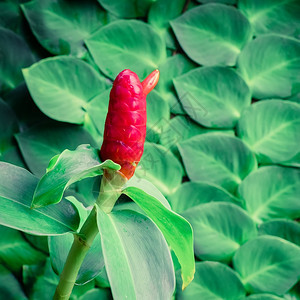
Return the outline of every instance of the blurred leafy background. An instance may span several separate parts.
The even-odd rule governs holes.
[[[185,291],[180,290],[180,276],[174,299],[255,299],[260,300],[277,299],[300,300],[300,200],[300,103],[300,2],[296,0],[222,0],[218,1],[152,0],[88,0],[84,1],[58,0],[27,1],[1,0],[0,8],[0,160],[26,168],[38,177],[42,176],[51,158],[65,149],[74,149],[81,144],[88,144],[100,148],[112,81],[121,70],[129,68],[143,78],[157,67],[161,73],[160,83],[147,99],[148,110],[147,141],[144,154],[136,172],[136,177],[149,179],[168,199],[172,208],[189,220],[194,229],[196,270],[195,279]],[[59,246],[58,239],[33,236],[0,226],[0,299],[42,299],[53,294],[58,278],[51,267],[48,254]],[[74,289],[71,299],[111,299],[108,281],[103,268],[96,279]],[[93,203],[96,183],[91,180],[85,180],[73,187],[73,194],[87,207]],[[174,256],[175,269],[180,268]]]

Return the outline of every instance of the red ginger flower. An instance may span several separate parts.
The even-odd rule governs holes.
[[[155,70],[141,83],[137,75],[128,69],[124,69],[116,78],[111,91],[108,111],[105,124],[104,137],[102,146],[100,151],[100,155],[102,160],[110,159],[121,165],[120,171],[128,180],[132,177],[143,153],[146,134],[146,123],[147,119],[146,104],[146,95],[154,88],[158,81],[159,77],[159,71]]]

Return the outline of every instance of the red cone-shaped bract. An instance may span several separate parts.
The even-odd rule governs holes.
[[[114,81],[110,96],[109,106],[105,124],[104,137],[102,146],[100,151],[100,155],[102,160],[110,159],[121,165],[121,171],[128,179],[132,177],[136,167],[140,160],[143,153],[146,134],[146,123],[147,119],[146,104],[146,96],[155,86],[158,80],[159,74],[158,69],[153,72],[141,83],[137,75],[130,70],[126,69],[121,72]]]

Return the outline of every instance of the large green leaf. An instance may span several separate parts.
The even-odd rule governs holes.
[[[171,195],[168,199],[170,203],[173,210],[180,214],[181,214],[190,209],[193,210],[203,206],[200,205],[214,201],[215,202],[227,202],[234,203],[240,205],[240,200],[236,198],[229,193],[224,189],[220,187],[210,183],[204,182],[185,182],[177,189],[175,193]]]
[[[273,293],[281,295],[288,291],[297,281],[300,275],[300,247],[277,237],[267,236],[261,236],[247,242],[237,251],[233,259],[234,267],[240,275],[245,288],[251,293],[261,293],[259,292]]]
[[[110,160],[106,160],[105,162],[101,163],[98,152],[99,151],[89,145],[79,145],[75,151],[65,150],[59,155],[54,157],[50,162],[46,173],[39,182],[36,188],[32,202],[32,207],[40,207],[60,202],[63,196],[64,191],[72,184],[85,178],[98,176],[103,173],[103,169],[108,168],[117,170],[121,167]]]
[[[243,50],[240,55],[238,61],[238,68],[244,79],[252,91],[252,96],[259,99],[275,97],[289,97],[299,91],[299,87],[300,75],[299,71],[300,65],[300,59],[299,55],[300,51],[300,42],[295,39],[273,35],[263,35],[250,42]]]
[[[300,169],[287,168],[278,166],[266,166],[268,167],[263,167],[252,173],[244,179],[239,188],[239,193],[245,200],[247,210],[254,220],[259,223],[278,217],[289,218],[293,219],[294,218],[300,217],[300,204],[299,200],[300,186],[299,182],[300,178]]]
[[[181,16],[175,20],[171,21],[171,25],[180,44],[183,49],[188,56],[199,64],[204,65],[227,65],[231,66],[235,65],[237,57],[243,47],[252,37],[250,24],[246,18],[235,8],[222,4],[217,4],[213,3],[196,7],[186,12]]]
[[[130,69],[136,73],[140,78],[142,80],[155,69],[157,69],[159,64],[166,58],[165,45],[163,41],[156,31],[149,25],[143,22],[135,20],[119,20],[121,21],[116,21],[104,27],[95,33],[91,38],[87,39],[86,44],[96,63],[104,74],[114,79],[121,70],[126,69]]]
[[[155,197],[136,187],[128,187],[122,192],[133,200],[153,221],[158,227],[160,229],[171,248],[175,253],[181,266],[182,277],[183,281],[183,288],[187,286],[193,279],[195,267],[193,248],[193,233],[190,224],[183,218],[161,203],[162,202]]]
[[[277,236],[281,238],[285,239],[299,246],[300,246],[300,226],[299,222],[294,221],[285,219],[275,219],[267,222],[263,223],[259,226],[259,234],[264,235],[268,235]]]
[[[87,38],[95,31],[106,23],[106,14],[95,2],[90,0],[72,2],[72,6],[67,0],[45,0],[41,1],[35,0],[21,5],[24,13],[35,36],[43,47],[53,54],[71,54],[79,56],[82,56],[86,51],[83,40]]]
[[[265,294],[254,294],[247,297],[244,299],[253,300],[282,300],[286,298],[282,298],[271,294],[267,294],[263,293]]]
[[[179,144],[179,150],[183,159],[187,174],[192,181],[205,181],[216,184],[221,186],[233,194],[237,187],[246,176],[257,167],[255,156],[249,149],[240,139],[222,134],[208,133],[193,137]]]
[[[27,165],[29,168],[36,176],[41,177],[45,172],[49,162],[52,157],[60,153],[66,149],[74,150],[79,144],[90,144],[95,147],[97,146],[95,142],[88,132],[81,127],[72,124],[52,123],[48,123],[33,127],[16,135],[17,141]]]
[[[30,65],[34,62],[34,58],[28,46],[24,40],[19,36],[10,30],[0,27],[0,40],[1,50],[0,71],[0,92],[1,94],[15,88],[19,84],[23,81],[21,69]]]
[[[17,33],[19,32],[22,27],[22,23],[21,14],[19,6],[19,0],[15,1],[5,0],[0,2],[0,26],[11,30]]]
[[[299,27],[300,3],[296,0],[239,0],[238,5],[239,9],[243,12],[250,22],[254,30],[255,35],[259,35],[269,33],[277,33],[285,35],[290,35],[296,37],[299,33],[300,28]]]
[[[128,18],[145,17],[147,14],[149,8],[153,1],[151,0],[114,0],[115,1],[107,0],[98,0],[98,1],[106,10],[120,18]]]
[[[177,289],[176,299],[181,300],[193,300],[197,299],[214,300],[219,300],[223,299],[230,300],[235,300],[240,299],[245,295],[245,291],[243,286],[237,274],[231,269],[227,266],[223,264],[216,262],[196,262],[196,270],[195,277],[193,281],[184,291]]]
[[[277,163],[300,166],[300,151],[299,147],[300,133],[300,104],[282,100],[268,100],[253,104],[244,111],[238,124],[238,136],[257,154],[259,163]],[[297,159],[293,160],[294,156]]]
[[[109,289],[102,289],[96,288],[88,291],[79,298],[78,300],[112,300],[112,297]]]
[[[56,120],[61,121],[78,124],[83,124],[85,117],[87,103],[100,92],[105,90],[108,86],[104,78],[99,75],[90,65],[78,59],[67,56],[58,56],[45,59],[35,64],[29,68],[22,70],[30,93],[39,109],[48,116]]]
[[[163,99],[169,103],[171,112],[175,114],[185,114],[179,101],[178,100],[173,83],[173,78],[183,74],[193,69],[197,65],[182,54],[177,54],[167,58],[159,67],[160,73],[160,78],[156,88],[163,98]]]
[[[191,118],[197,122],[207,127],[228,128],[233,128],[240,116],[242,110],[251,103],[251,94],[249,88],[241,77],[233,70],[223,67],[200,67],[174,79],[174,84],[179,98],[184,109]]]
[[[0,212],[0,224],[26,232],[38,235],[56,235],[68,232],[76,231],[79,225],[79,216],[73,205],[66,200],[57,205],[38,209],[31,209],[31,203],[38,179],[26,170],[22,168],[6,163],[0,162]]]
[[[244,243],[257,235],[256,227],[254,222],[246,212],[235,204],[222,202],[210,202],[205,204],[199,204],[194,206],[190,206],[187,210],[181,213],[192,225],[194,233],[194,241],[195,255],[203,260],[209,260],[229,262],[238,248]]]
[[[106,214],[98,208],[97,212],[98,226],[101,238],[103,252],[107,273],[111,286],[113,297],[116,299],[154,299],[161,300],[170,299],[174,290],[175,284],[174,271],[170,252],[166,243],[161,233],[153,223],[147,217],[132,211],[126,210],[114,212]]]
[[[153,143],[145,143],[144,152],[140,162],[137,168],[135,173],[138,178],[144,178],[152,182],[164,195],[168,195],[173,193],[177,189],[181,183],[183,173],[183,169],[178,159],[173,155],[171,151],[164,147]]]
[[[41,252],[32,247],[24,238],[19,231],[0,225],[0,237],[1,235],[0,244],[0,263],[4,264],[8,268],[13,271],[19,271],[23,264],[29,265],[38,263],[44,260],[46,256]]]
[[[26,300],[28,299],[25,294],[20,284],[16,278],[3,266],[0,263],[0,290],[1,298],[4,299],[10,300],[11,299]]]

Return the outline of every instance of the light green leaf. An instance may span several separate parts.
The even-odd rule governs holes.
[[[197,65],[182,54],[177,54],[167,58],[159,67],[160,72],[160,76],[159,81],[156,88],[165,101],[169,102],[171,112],[175,114],[185,114],[179,101],[178,100],[173,83],[173,78],[174,78],[187,72],[194,68]]]
[[[86,40],[86,44],[96,63],[104,74],[113,79],[118,75],[121,70],[126,69],[130,69],[136,73],[140,78],[142,80],[155,69],[157,69],[159,65],[166,57],[165,45],[163,41],[156,31],[149,25],[143,22],[135,20],[119,20],[121,21],[116,21],[104,27],[98,31],[90,38]]]
[[[300,165],[300,158],[293,160],[293,158],[300,154],[299,144],[300,136],[300,105],[289,101],[279,100],[269,100],[256,103],[244,111],[238,124],[237,131],[240,138],[257,154],[258,160],[261,163],[279,163],[289,165]]]
[[[245,291],[243,286],[238,276],[232,269],[225,265],[217,262],[196,262],[196,270],[195,277],[192,283],[183,291],[179,289],[177,290],[176,299],[181,300],[193,300],[197,299],[214,300],[219,300],[223,299],[230,300],[235,300],[239,299],[245,295]]]
[[[189,178],[193,181],[204,181],[216,184],[224,188],[233,194],[236,191],[237,187],[248,174],[257,168],[257,163],[254,155],[250,150],[240,139],[222,134],[208,133],[193,137],[179,144],[179,150],[181,155]]]
[[[22,168],[6,163],[0,162],[0,212],[0,224],[29,233],[39,235],[57,235],[69,232],[76,231],[79,225],[79,216],[77,210],[67,201],[62,201],[59,205],[51,206],[45,208],[35,209],[30,208],[34,192],[38,182],[38,179],[26,170]]]
[[[282,98],[289,97],[299,91],[299,87],[300,75],[299,71],[300,65],[300,43],[298,40],[274,35],[263,35],[250,42],[243,50],[240,55],[238,61],[238,69],[244,79],[252,91],[253,97],[259,99],[278,97]]]
[[[233,128],[240,116],[242,110],[251,103],[251,94],[249,89],[243,79],[233,70],[223,67],[200,67],[174,79],[174,84],[179,98],[184,109],[191,118],[202,125],[215,128]]]
[[[114,15],[115,15],[120,18],[128,18],[145,17],[153,1],[151,0],[126,0],[128,1],[120,0],[113,0],[115,1],[107,0],[98,0],[99,3],[107,10]]]
[[[26,300],[28,299],[25,294],[21,287],[20,283],[18,281],[13,275],[13,274],[8,271],[4,266],[0,265],[0,293],[2,298],[7,300],[11,299]]]
[[[215,202],[228,202],[240,205],[240,200],[236,198],[230,194],[224,189],[218,186],[204,182],[184,182],[176,191],[175,193],[168,197],[170,203],[173,210],[180,214],[181,214],[190,209],[192,210],[197,209],[198,206],[203,207],[200,205],[214,201]]]
[[[185,219],[162,204],[158,199],[135,187],[129,187],[122,191],[125,194],[133,200],[153,221],[161,231],[171,248],[175,253],[181,266],[182,277],[183,281],[183,288],[185,288],[193,279],[195,268],[193,248],[193,234],[191,226]]]
[[[195,206],[191,206],[181,214],[191,223],[194,233],[194,241],[195,255],[202,260],[209,260],[229,262],[236,251],[242,244],[251,239],[257,235],[256,225],[247,213],[236,205],[231,203],[221,202],[208,202],[210,203],[199,204]]]
[[[90,65],[78,59],[67,56],[57,56],[48,58],[40,61],[29,68],[23,70],[25,80],[31,95],[36,104],[40,109],[44,113],[49,117],[54,119],[60,121],[78,124],[83,124],[85,117],[87,103],[94,97],[101,92],[105,90],[108,86],[104,78],[99,75]]]
[[[106,23],[106,14],[95,2],[89,0],[72,2],[72,6],[67,0],[45,0],[41,1],[36,0],[22,4],[21,7],[28,22],[34,34],[41,45],[51,53],[56,55],[63,54],[71,54],[79,56],[83,56],[86,50],[83,44],[84,39],[88,38],[90,35]]]
[[[259,226],[259,234],[264,235],[270,235],[279,237],[283,239],[285,239],[299,246],[300,246],[300,224],[296,221],[289,220],[285,219],[275,219],[267,222],[263,223]]]
[[[259,35],[269,33],[275,33],[297,37],[299,33],[300,27],[299,19],[300,11],[300,6],[299,1],[295,0],[240,0],[238,3],[238,7],[242,12],[246,16],[250,22],[254,30],[255,35]]]
[[[250,24],[246,18],[235,8],[222,4],[217,4],[213,3],[196,7],[186,12],[175,20],[171,21],[171,25],[180,44],[183,49],[188,56],[197,63],[203,65],[226,65],[231,66],[235,65],[238,56],[242,48],[252,37]]]
[[[106,214],[98,208],[97,212],[98,226],[101,238],[103,252],[107,273],[111,286],[113,297],[116,299],[154,299],[161,300],[170,299],[174,290],[175,284],[173,265],[169,249],[161,233],[153,223],[147,217],[132,211],[127,210],[114,212]]]
[[[53,123],[49,123],[45,124],[40,124],[16,135],[17,142],[28,167],[36,176],[41,177],[45,172],[51,158],[59,154],[66,149],[74,150],[79,144],[90,144],[95,147],[97,146],[95,142],[88,132],[83,129],[82,127],[71,124]]]
[[[182,166],[177,158],[173,155],[171,151],[160,145],[152,143],[145,143],[144,152],[140,162],[136,170],[135,175],[139,178],[144,178],[150,181],[165,195],[170,195],[178,188],[181,183],[183,172]]]
[[[98,152],[97,150],[89,145],[79,145],[75,151],[66,150],[62,152],[59,158],[55,157],[55,164],[40,180],[36,188],[32,202],[32,208],[40,207],[60,202],[63,196],[64,191],[72,184],[85,178],[98,176],[103,173],[103,169],[108,168],[115,170],[119,170],[121,167],[110,160],[106,160],[105,162],[101,163]]]
[[[300,275],[300,247],[277,237],[267,236],[261,236],[247,242],[237,251],[233,259],[234,267],[240,275],[243,283],[247,291],[251,293],[263,293],[263,292],[281,295],[288,291],[297,281]]]
[[[35,264],[43,261],[46,257],[42,252],[38,251],[29,244],[24,238],[19,231],[0,225],[0,237],[1,235],[0,244],[0,263],[4,264],[6,267],[12,271],[19,271],[23,264],[27,264],[25,265]]]
[[[19,84],[23,81],[21,69],[30,65],[34,62],[34,58],[28,46],[24,40],[19,36],[10,30],[0,27],[0,35],[1,55],[2,59],[0,61],[0,93],[2,94],[6,92],[15,88]]]
[[[278,166],[266,166],[268,167],[263,167],[252,173],[244,179],[239,188],[239,193],[245,200],[247,210],[254,220],[259,223],[275,218],[281,217],[294,219],[295,218],[300,217],[300,204],[299,200],[300,186],[300,169],[287,168]]]

